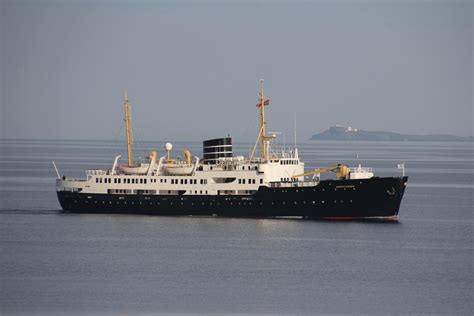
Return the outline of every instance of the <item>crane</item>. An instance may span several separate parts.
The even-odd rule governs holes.
[[[330,167],[319,169],[317,169],[303,173],[295,175],[292,177],[295,178],[302,177],[312,175],[318,175],[322,173],[328,172],[332,171],[337,173],[336,174],[337,179],[347,179],[348,176],[350,172],[349,167],[346,166],[341,164],[338,164],[338,165]]]

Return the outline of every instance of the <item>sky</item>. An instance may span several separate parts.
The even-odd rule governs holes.
[[[258,114],[256,106],[259,79],[263,79],[270,104],[266,109],[267,130],[280,132],[291,140],[296,126],[298,140],[303,141],[335,124],[347,125],[366,130],[378,130],[417,134],[443,133],[464,136],[473,135],[473,27],[474,1],[356,1],[344,0],[336,1],[111,1],[0,0],[1,106],[0,138],[124,139],[123,102],[125,90],[131,101],[135,140],[171,140],[194,141],[231,135],[235,141],[252,141],[257,135]]]

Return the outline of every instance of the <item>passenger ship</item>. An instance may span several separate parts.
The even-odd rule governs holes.
[[[264,93],[263,80],[261,80],[258,103],[260,122],[260,127],[256,141],[249,157],[233,156],[231,137],[203,141],[203,158],[193,157],[189,151],[184,152],[185,160],[171,159],[172,144],[165,144],[166,155],[159,157],[153,150],[144,162],[134,163],[132,156],[132,145],[133,141],[130,103],[126,94],[124,103],[128,159],[126,165],[119,165],[120,156],[115,157],[112,167],[106,170],[86,170],[86,179],[76,179],[61,177],[57,169],[56,191],[62,209],[67,212],[94,213],[128,213],[182,216],[193,215],[204,216],[251,217],[291,217],[335,219],[356,219],[369,218],[398,219],[398,214],[408,177],[376,177],[370,168],[358,167],[352,168],[339,164],[332,167],[313,170],[305,172],[304,164],[300,159],[297,148],[277,152],[273,146],[276,136],[266,132],[265,108],[270,103]],[[324,172],[335,172],[335,179],[321,180],[320,175]],[[261,149],[259,157],[254,156],[257,148]]]

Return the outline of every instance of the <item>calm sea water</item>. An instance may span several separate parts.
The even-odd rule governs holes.
[[[472,315],[474,310],[473,249],[473,227],[474,160],[472,143],[370,142],[312,142],[299,145],[300,154],[309,167],[322,167],[341,163],[370,165],[378,175],[399,175],[396,164],[406,162],[409,185],[402,203],[399,223],[344,222],[273,219],[246,219],[60,214],[54,190],[55,173],[50,160],[55,160],[62,174],[81,178],[85,169],[98,167],[109,168],[115,155],[125,153],[123,143],[99,141],[0,140],[0,311],[1,315],[83,313],[121,315],[157,313],[164,314],[422,314]],[[145,142],[138,145],[137,154],[145,155],[147,149],[157,149],[162,154],[163,142]],[[201,156],[201,143],[175,143],[176,152],[181,153],[184,147]],[[247,155],[250,144],[234,144],[234,152]]]

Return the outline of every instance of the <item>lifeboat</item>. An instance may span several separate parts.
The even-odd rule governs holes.
[[[166,144],[166,149],[168,153],[168,162],[164,164],[164,168],[169,175],[191,175],[195,168],[195,165],[191,163],[191,154],[188,149],[184,151],[185,161],[178,161],[170,160],[169,157],[169,152],[171,149],[171,144],[167,143],[169,144]]]
[[[117,169],[119,172],[120,173],[128,175],[145,175],[147,172],[149,168],[149,164],[142,164],[139,166],[117,166]]]
[[[194,164],[180,163],[175,163],[171,164],[166,164],[163,166],[166,171],[169,175],[189,175],[193,172],[194,168]]]

